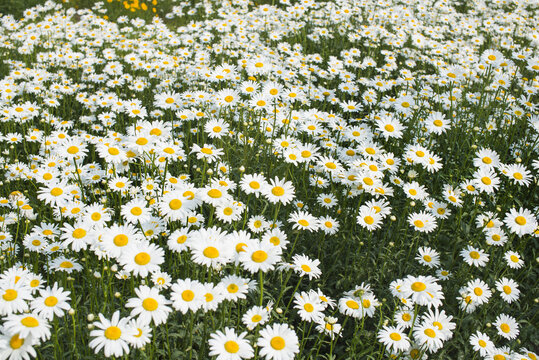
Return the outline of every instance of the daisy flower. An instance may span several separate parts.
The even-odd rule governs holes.
[[[261,242],[268,242],[275,246],[279,247],[282,250],[286,249],[287,243],[288,245],[287,235],[286,233],[278,228],[274,228],[267,231],[263,234]]]
[[[325,317],[322,321],[318,322],[318,324],[316,328],[318,332],[323,333],[329,335],[332,340],[334,340],[336,336],[341,336],[341,331],[342,327],[341,325],[337,323],[338,319],[334,317],[328,316],[329,317]]]
[[[56,283],[54,283],[53,287],[48,287],[44,289],[40,290],[40,296],[33,299],[30,306],[32,310],[36,311],[37,314],[50,321],[52,321],[54,317],[63,317],[65,312],[71,308],[69,303],[70,299],[70,292],[66,291]]]
[[[133,246],[127,247],[117,260],[123,265],[125,271],[132,273],[136,276],[146,277],[149,274],[160,270],[160,266],[164,261],[164,250],[157,245],[146,242],[136,242]]]
[[[265,272],[274,269],[276,263],[280,261],[281,257],[281,249],[269,243],[263,242],[253,242],[245,247],[245,251],[241,252],[239,256],[239,260],[242,264],[243,268],[252,273],[255,273],[259,271]]]
[[[511,232],[512,233],[516,234],[520,237],[527,234],[532,234],[538,225],[537,220],[530,210],[521,207],[518,211],[514,207],[505,215],[504,222]]]
[[[4,328],[9,329],[10,333],[17,334],[22,338],[30,337],[44,341],[49,339],[51,335],[50,326],[45,318],[31,312],[30,313],[20,314],[11,314],[6,317],[4,321]]]
[[[488,302],[492,294],[492,292],[486,283],[479,279],[475,279],[470,281],[467,283],[465,293],[469,295],[471,299],[475,304],[480,305]]]
[[[477,152],[473,161],[474,166],[478,168],[497,168],[500,164],[500,159],[498,154],[494,151],[488,148],[480,148]]]
[[[437,226],[436,218],[432,215],[426,212],[422,211],[417,213],[413,213],[408,216],[408,221],[413,228],[417,231],[427,233],[431,232],[435,230]]]
[[[139,317],[135,319],[131,319],[127,326],[127,329],[129,333],[130,337],[128,341],[131,346],[138,349],[142,348],[146,345],[151,342],[152,333],[152,329],[148,323],[143,322]]]
[[[143,236],[137,228],[133,224],[118,225],[114,224],[109,228],[105,228],[99,235],[99,245],[110,257],[117,258],[129,247],[143,240]]]
[[[332,235],[338,232],[339,230],[339,222],[333,218],[329,216],[325,216],[318,218],[319,226],[319,227],[325,234]]]
[[[471,266],[484,267],[488,263],[489,259],[489,255],[481,249],[472,247],[470,244],[466,248],[460,251],[461,256],[467,264]]]
[[[247,336],[247,332],[242,332],[241,334],[237,335],[234,329],[228,327],[224,329],[224,333],[220,331],[211,334],[208,341],[210,349],[209,356],[216,356],[216,360],[234,360],[249,359],[254,356],[254,351],[248,340],[245,337]]]
[[[518,269],[524,266],[524,262],[519,254],[510,250],[504,254],[504,257],[509,267],[513,268],[514,269]]]
[[[201,308],[204,300],[205,286],[197,280],[185,279],[186,280],[178,279],[175,284],[172,285],[171,290],[171,300],[173,301],[172,306],[183,314],[186,314],[189,310],[194,312]]]
[[[189,249],[190,241],[194,232],[190,232],[189,227],[184,227],[176,230],[169,235],[167,243],[168,247],[173,251],[177,253],[180,253]]]
[[[363,205],[360,207],[358,216],[356,218],[358,224],[370,231],[376,230],[376,229],[380,228],[382,224],[383,218],[381,214],[376,212],[376,210]]]
[[[260,331],[260,336],[256,344],[260,347],[260,355],[269,360],[290,360],[294,359],[296,354],[299,353],[299,341],[295,332],[289,328],[288,324],[272,324],[274,325],[269,325]]]
[[[192,254],[192,258],[195,263],[209,267],[215,268],[221,265],[227,264],[231,261],[234,254],[232,249],[226,238],[227,234],[216,227],[201,229],[193,233],[190,243],[190,247]]]
[[[94,349],[95,354],[99,353],[103,348],[105,357],[115,356],[117,358],[129,353],[129,343],[131,337],[128,324],[130,318],[124,318],[120,319],[120,312],[116,311],[112,316],[111,320],[106,319],[100,312],[99,317],[99,321],[94,322],[93,324],[97,329],[91,331],[89,336],[93,338],[89,343],[90,348]]]
[[[242,317],[242,322],[249,330],[253,330],[255,328],[259,325],[263,325],[269,320],[271,311],[271,306],[269,303],[267,307],[259,306],[254,306],[245,313]]]
[[[508,303],[512,303],[514,301],[518,300],[520,294],[520,290],[518,288],[518,284],[514,280],[503,277],[496,282],[496,288],[500,293],[501,298]]]
[[[427,323],[424,323],[414,328],[413,333],[415,341],[420,345],[425,347],[429,352],[433,353],[439,350],[443,345],[443,340],[441,336],[442,334],[437,327]]]
[[[519,326],[516,320],[512,317],[505,314],[499,314],[496,320],[493,325],[495,326],[498,331],[498,335],[499,335],[509,340],[515,339],[519,333]]]
[[[262,191],[267,185],[265,178],[261,175],[257,174],[244,174],[240,182],[240,186],[243,192],[247,194],[254,194],[258,198]]]
[[[32,299],[31,289],[28,284],[23,281],[17,281],[13,280],[5,280],[0,283],[0,315],[8,315],[12,313],[18,313],[26,311],[28,307],[27,301]]]
[[[441,305],[441,301],[444,297],[441,286],[436,283],[437,279],[431,276],[420,276],[416,277],[409,275],[404,280],[402,287],[402,293],[404,297],[410,298],[412,302],[421,305],[430,307],[432,306],[437,307]]]
[[[193,144],[192,149],[190,153],[195,153],[198,160],[203,159],[209,163],[211,163],[219,159],[224,153],[222,149],[216,148],[212,145],[206,144],[202,147],[196,144]]]
[[[298,254],[293,256],[292,263],[292,269],[302,277],[307,275],[311,281],[314,278],[319,278],[321,275],[321,271],[319,268],[320,262],[318,259],[310,260],[307,256]]]
[[[428,247],[420,247],[418,250],[418,254],[415,259],[418,260],[421,265],[424,265],[430,268],[435,268],[439,266],[440,264],[439,253],[436,251]]]
[[[49,262],[49,271],[60,271],[70,273],[74,271],[80,271],[82,270],[82,266],[75,261],[64,256],[60,256]]]
[[[9,360],[22,359],[27,360],[31,357],[35,357],[38,355],[32,345],[35,344],[35,340],[30,336],[26,337],[22,337],[17,333],[7,332],[9,333],[0,334],[0,344],[3,344],[0,348],[0,358],[3,359],[11,359]]]
[[[479,351],[480,355],[484,357],[491,353],[495,349],[495,345],[490,339],[487,334],[482,333],[478,331],[476,333],[471,335],[469,341],[473,347],[474,351]]]
[[[298,313],[303,321],[313,322],[321,322],[324,317],[323,311],[324,307],[317,293],[313,291],[308,292],[310,293],[304,292],[294,294],[294,306],[298,311]]]
[[[285,205],[289,203],[294,199],[295,195],[295,190],[293,184],[289,181],[281,180],[276,177],[275,178],[270,180],[270,181],[267,185],[262,188],[262,194],[273,204],[280,202]]]
[[[138,224],[138,222],[144,223],[150,219],[151,214],[151,210],[146,207],[146,200],[140,198],[136,198],[121,206],[121,214],[125,221],[134,224]]]
[[[161,295],[158,288],[153,288],[143,285],[135,289],[136,296],[138,297],[129,299],[125,305],[126,308],[134,308],[131,312],[131,317],[138,317],[142,322],[148,324],[153,321],[153,324],[157,326],[166,322],[168,316],[172,309],[168,306],[171,302]]]
[[[380,342],[383,343],[387,350],[395,352],[405,351],[409,350],[410,346],[410,341],[408,337],[404,332],[403,328],[399,326],[384,326],[378,333],[377,337]]]
[[[222,278],[220,283],[225,290],[224,293],[225,299],[233,301],[240,299],[245,299],[247,294],[249,290],[249,285],[250,280],[233,275],[229,275]]]
[[[492,169],[488,168],[484,168],[480,168],[474,173],[473,178],[475,182],[475,187],[480,191],[488,193],[486,194],[494,193],[497,189],[500,183],[500,179]]]
[[[311,232],[317,230],[319,226],[318,219],[312,215],[304,211],[295,211],[289,215],[289,221],[292,225],[292,228],[296,230],[307,230]]]

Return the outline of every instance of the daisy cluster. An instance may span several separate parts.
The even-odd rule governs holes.
[[[470,8],[456,1],[281,1],[273,5],[239,1],[176,2],[164,21],[156,16],[151,22],[123,16],[111,21],[103,17],[107,7],[99,1],[92,9],[75,9],[54,1],[26,10],[23,18],[0,17],[0,124],[2,143],[0,217],[0,312],[1,316],[0,360],[59,356],[64,346],[84,356],[145,356],[156,358],[276,359],[381,356],[402,359],[451,358],[534,359],[538,356],[519,345],[531,336],[519,336],[522,326],[532,327],[534,247],[538,237],[539,119],[537,101],[539,69],[537,3],[475,0]],[[60,333],[70,341],[61,346]],[[167,25],[175,19],[186,25]]]

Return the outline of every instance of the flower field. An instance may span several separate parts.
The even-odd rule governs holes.
[[[0,16],[0,359],[275,359],[447,359],[536,360],[539,346],[537,275],[539,225],[539,52],[539,3],[531,0],[392,0],[168,1],[166,9],[157,1],[95,2],[90,8],[51,0],[23,11],[22,17]]]

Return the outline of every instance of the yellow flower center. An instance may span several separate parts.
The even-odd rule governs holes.
[[[411,285],[411,289],[416,292],[420,292],[425,290],[427,285],[422,282],[415,282]]]
[[[280,196],[284,195],[285,192],[283,188],[279,186],[274,186],[271,191],[274,196]]]
[[[74,264],[69,261],[64,261],[59,265],[61,269],[62,268],[67,268],[65,269],[72,268]]]
[[[431,338],[437,337],[436,336],[436,334],[434,330],[432,329],[425,329],[424,332],[424,334]]]
[[[142,213],[142,209],[139,207],[133,207],[130,211],[131,214],[135,216],[140,216]]]
[[[20,338],[18,334],[12,336],[9,343],[11,348],[16,350],[22,347],[24,343],[24,339]]]
[[[2,297],[6,301],[11,301],[15,300],[18,296],[18,292],[16,290],[12,289],[7,289]]]
[[[395,332],[394,332],[389,335],[389,336],[391,340],[396,341],[400,341],[402,337],[401,336],[401,335]]]
[[[515,221],[517,224],[522,226],[526,224],[527,222],[525,217],[521,216],[517,216],[515,219]]]
[[[49,296],[44,300],[44,304],[49,307],[53,307],[54,306],[58,303],[58,299],[54,296]]]
[[[414,223],[415,226],[419,228],[420,228],[424,227],[425,223],[424,225],[423,221],[419,220],[415,220]]]
[[[50,191],[50,194],[53,196],[59,196],[63,194],[63,190],[60,188],[56,187],[54,188]]]
[[[348,300],[347,302],[346,300],[346,304],[349,308],[354,309],[354,310],[359,309],[359,305],[356,301],[352,300]]]
[[[23,326],[31,328],[34,328],[39,326],[39,321],[35,318],[31,316],[26,316],[28,317],[25,317],[20,321]]]
[[[175,210],[177,210],[181,208],[182,206],[182,202],[178,199],[174,199],[170,201],[169,204],[170,209]]]
[[[155,311],[158,307],[158,303],[155,299],[151,298],[146,298],[142,303],[143,308],[147,311]]]
[[[474,294],[477,296],[481,296],[483,294],[483,290],[481,288],[477,287],[474,290]]]
[[[135,263],[141,266],[143,266],[149,263],[151,259],[150,255],[147,253],[145,252],[141,252],[137,254],[134,259]]]
[[[193,300],[195,295],[193,291],[191,290],[186,290],[184,291],[183,291],[181,296],[184,301],[189,302]]]
[[[509,333],[510,331],[510,326],[508,324],[504,323],[500,325],[500,329],[505,333]]]
[[[229,353],[237,353],[239,350],[239,346],[237,342],[230,340],[224,344],[224,346],[225,350]]]
[[[75,153],[79,152],[79,148],[75,146],[70,146],[67,150],[68,153],[72,155],[77,154]]]
[[[481,180],[482,183],[486,185],[490,185],[492,182],[490,178],[488,177],[482,177]]]
[[[261,250],[254,251],[251,257],[252,260],[257,263],[261,263],[265,261],[268,257],[268,255],[265,251]]]
[[[203,254],[205,257],[213,259],[219,257],[219,252],[217,248],[210,246],[204,249]]]
[[[207,193],[209,197],[214,198],[218,198],[222,197],[222,192],[220,190],[216,189],[212,189]]]
[[[111,326],[107,328],[104,333],[105,337],[110,340],[118,340],[121,336],[122,332],[121,331],[118,327],[114,326]]]
[[[278,336],[274,336],[270,341],[270,344],[273,349],[278,350],[282,350],[285,346],[285,341],[282,337]]]
[[[504,293],[508,295],[511,294],[512,290],[510,286],[506,285],[502,287],[504,288],[503,289]]]
[[[118,234],[120,235],[116,235],[113,239],[114,244],[118,247],[121,247],[126,246],[129,240],[128,236],[124,234]]]
[[[478,259],[480,258],[480,254],[476,251],[471,251],[469,254],[469,256],[473,259]]]

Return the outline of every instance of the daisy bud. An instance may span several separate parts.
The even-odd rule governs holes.
[[[101,274],[100,273],[96,271],[95,273],[94,271],[94,277],[98,279],[101,278]]]
[[[195,170],[197,171],[195,172],[201,172],[201,168],[199,167],[198,166]]]
[[[72,308],[70,308],[68,312],[69,315],[72,316],[75,314],[75,310]]]
[[[396,216],[392,215],[390,218],[391,221],[396,221],[397,220]]]
[[[95,315],[93,314],[88,314],[87,316],[87,320],[91,322],[92,321],[95,319]]]
[[[522,161],[523,160],[519,157],[517,157],[515,161],[518,163],[521,163]]]
[[[410,206],[415,207],[416,204],[415,201],[411,201],[410,204]]]
[[[245,172],[245,167],[243,166],[242,165],[239,169],[239,170],[241,173]]]
[[[265,143],[266,141],[266,144],[271,144],[271,139],[266,139]]]
[[[208,169],[206,173],[209,175],[212,175],[213,174],[213,170],[212,169]]]
[[[390,242],[389,244],[392,248],[394,246],[394,242]]]
[[[94,329],[94,325],[92,324],[88,324],[87,327],[89,330],[93,330]]]
[[[115,292],[114,296],[117,298],[120,298],[121,297],[121,293],[119,292]]]
[[[487,322],[486,327],[490,328],[492,325],[491,323],[488,323]]]
[[[25,253],[24,256],[25,257],[27,258],[31,256],[30,255],[29,253]]]
[[[364,242],[362,240],[360,243],[360,246],[363,246],[364,244]]]
[[[108,266],[104,266],[103,269],[104,271],[108,271],[109,267],[108,269]]]
[[[118,270],[118,266],[115,264],[111,266],[111,271],[113,272],[117,272]]]
[[[276,312],[279,314],[282,314],[283,310],[280,308],[276,308]]]
[[[497,206],[496,209],[498,212],[501,212],[501,207],[499,206]]]

